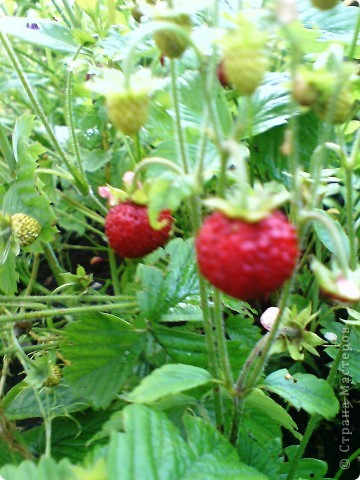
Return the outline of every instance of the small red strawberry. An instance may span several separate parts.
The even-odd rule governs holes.
[[[242,300],[249,300],[265,297],[282,286],[285,281],[290,278],[295,267],[299,253],[297,233],[293,225],[289,223],[285,215],[279,211],[275,211],[259,221],[251,222],[237,218],[230,218],[218,211],[213,213],[206,219],[199,232],[196,241],[197,256],[200,272],[215,286],[227,294]]]
[[[105,228],[105,232],[111,247],[121,256],[127,258],[137,258],[145,256],[164,244],[169,237],[172,223],[172,218],[169,210],[164,210],[160,213],[158,221],[167,223],[159,231],[151,227],[149,220],[147,206],[134,203],[131,201],[126,201],[111,208],[106,217]]]

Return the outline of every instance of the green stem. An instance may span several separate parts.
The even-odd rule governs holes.
[[[82,314],[90,312],[101,312],[118,310],[124,313],[133,313],[138,306],[137,302],[132,302],[110,303],[111,304],[93,305],[87,306],[52,309],[25,313],[21,315],[16,314],[0,315],[0,323],[24,321],[28,320],[33,321],[47,317]]]
[[[87,207],[82,203],[68,196],[62,192],[60,192],[61,195],[63,200],[77,208],[77,210],[81,211],[84,215],[96,222],[102,224],[100,225],[104,225],[105,222],[103,217]]]
[[[178,146],[183,169],[185,173],[189,173],[189,168],[186,149],[184,136],[181,124],[181,117],[179,105],[178,91],[177,86],[177,81],[175,65],[175,61],[171,59],[170,62],[171,84],[172,88],[173,104],[175,111],[175,124],[178,140]]]
[[[319,196],[318,192],[319,190],[319,186],[323,164],[326,158],[327,149],[325,143],[327,138],[329,138],[331,129],[331,124],[326,122],[324,129],[322,137],[319,142],[319,146],[315,150],[312,156],[311,162],[310,173],[310,177],[312,181],[310,193],[311,202],[310,203],[310,210],[316,207],[318,203]]]
[[[253,123],[252,99],[250,95],[246,95],[247,115],[247,130],[249,150],[249,177],[250,185],[253,186],[255,178],[254,163],[252,159],[253,145],[254,142],[253,137],[252,127]]]
[[[64,282],[63,278],[61,274],[65,272],[64,271],[59,262],[50,244],[48,244],[42,243],[43,251],[49,266],[53,274],[58,285],[62,285]]]
[[[203,314],[203,321],[205,336],[205,340],[208,353],[208,365],[210,374],[215,378],[219,378],[218,368],[213,328],[208,301],[208,294],[205,280],[199,275],[200,302]],[[215,413],[217,428],[220,432],[224,432],[224,420],[221,393],[218,385],[214,385],[213,390]]]
[[[343,248],[343,244],[339,232],[336,227],[325,215],[321,215],[314,211],[315,212],[305,212],[301,214],[300,218],[300,222],[303,225],[310,221],[317,221],[325,226],[334,244],[335,249],[336,253],[336,257],[340,267],[345,274],[348,270],[348,266],[347,262],[346,253]]]
[[[286,480],[294,480],[298,467],[300,461],[308,444],[311,437],[321,418],[321,415],[315,415],[311,417],[311,418],[304,433],[303,437],[297,449],[294,457]],[[343,351],[343,345],[344,343],[342,339],[338,352],[334,360],[328,376],[326,381],[332,386],[334,382],[337,371],[342,357]]]
[[[80,151],[75,129],[73,113],[72,104],[72,87],[73,73],[70,65],[68,70],[65,89],[65,98],[66,96],[65,111],[66,122],[70,132],[70,137],[72,145],[74,149],[78,168],[80,172],[81,177],[85,179],[85,175],[81,159]],[[84,45],[81,45],[77,50],[74,55],[72,61],[73,62],[76,60],[82,49]]]
[[[113,0],[108,0],[107,2],[108,10],[108,14],[109,24],[110,26],[116,24],[116,16],[115,1]]]
[[[172,170],[182,177],[184,173],[182,169],[172,162],[168,160],[161,158],[153,157],[155,158],[148,158],[144,159],[139,163],[136,166],[134,170],[134,175],[132,185],[136,188],[139,178],[140,173],[143,169],[153,165],[160,165]]]
[[[252,365],[249,365],[249,376],[247,381],[247,372],[244,373],[244,385],[237,385],[238,391],[243,391],[246,383],[246,388],[249,389],[253,388],[256,384],[266,365],[270,355],[270,350],[273,344],[277,337],[284,314],[288,303],[292,285],[292,280],[289,280],[286,284],[283,290],[279,305],[279,312],[277,317],[267,337],[267,339],[262,350],[259,355],[259,360],[252,369]]]
[[[76,185],[83,194],[87,195],[89,191],[88,183],[86,179],[79,176],[74,165],[72,165],[59,143],[47,119],[45,114],[30,85],[26,77],[18,58],[9,41],[6,35],[0,32],[0,39],[18,75],[22,85],[26,92],[32,104],[34,110],[42,122],[53,144],[53,145],[59,156],[66,166],[73,177]]]
[[[116,302],[122,300],[132,301],[136,301],[136,297],[132,295],[118,295],[114,296],[106,295],[33,295],[28,297],[18,296],[0,296],[0,303],[5,305],[8,302],[18,302],[25,305],[30,302],[37,302],[42,301],[46,303],[54,302],[59,303],[76,300],[79,302],[92,302],[107,301]]]
[[[117,260],[115,252],[113,251],[111,247],[109,247],[108,250],[108,254],[112,283],[114,294],[115,296],[121,295],[121,288],[117,266]]]
[[[360,456],[360,448],[359,448],[354,452],[346,459],[348,463],[348,466],[350,466],[352,462]],[[338,480],[346,470],[347,469],[341,468],[337,471],[337,472],[334,477],[334,480]]]
[[[357,22],[355,27],[353,36],[351,44],[349,47],[348,55],[347,55],[350,60],[352,60],[354,57],[356,47],[359,36],[360,28],[360,9],[359,9],[357,17]]]
[[[357,261],[356,246],[356,237],[354,220],[353,213],[353,207],[354,203],[353,198],[353,171],[349,168],[345,168],[345,183],[346,199],[345,204],[347,223],[347,232],[349,240],[350,257],[349,262],[350,268],[355,271],[356,268]]]
[[[221,292],[215,288],[214,295],[214,319],[215,331],[216,343],[218,350],[218,355],[220,366],[222,371],[223,377],[228,388],[232,388],[234,382],[231,369],[227,347],[226,342],[226,335],[222,307],[222,299]]]
[[[69,29],[70,27],[71,29],[71,23],[65,15],[63,11],[59,6],[56,1],[57,0],[51,0],[52,3],[59,14]]]
[[[74,14],[73,10],[71,6],[68,1],[69,0],[62,0],[63,4],[68,15],[71,20],[72,23],[75,28],[80,28],[81,26],[78,21]]]

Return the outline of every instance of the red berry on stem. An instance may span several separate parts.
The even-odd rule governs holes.
[[[220,212],[215,212],[206,219],[200,230],[196,239],[196,249],[200,273],[216,287],[229,295],[242,300],[249,300],[265,297],[282,286],[285,281],[290,278],[295,267],[299,253],[298,240],[295,228],[281,211],[276,211],[260,221],[251,223],[245,220],[229,218]]]
[[[137,258],[145,256],[164,244],[169,237],[172,223],[172,219],[170,211],[164,209],[160,214],[158,220],[168,222],[159,230],[152,228],[149,222],[147,206],[136,204],[130,201],[127,201],[111,208],[106,216],[105,227],[105,232],[111,247],[121,256],[127,258]]]

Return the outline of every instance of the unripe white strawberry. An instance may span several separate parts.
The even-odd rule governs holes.
[[[265,50],[266,36],[255,28],[255,26],[243,17],[240,17],[237,28],[229,31],[223,40],[223,69],[226,79],[241,94],[250,95],[254,92],[261,82],[267,67],[267,60]]]
[[[11,216],[11,227],[14,234],[19,242],[20,246],[25,247],[30,245],[36,240],[40,233],[42,229],[42,227],[38,221],[33,217],[22,213],[18,213]]]
[[[111,94],[106,97],[106,102],[109,118],[115,127],[125,134],[131,136],[135,135],[139,130],[147,121],[150,103],[150,99],[147,93],[142,91],[138,92],[131,90],[124,90],[122,92]]]
[[[328,10],[334,8],[339,2],[339,0],[311,0],[312,5],[317,8],[321,10]]]

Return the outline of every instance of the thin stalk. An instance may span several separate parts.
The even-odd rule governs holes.
[[[119,274],[117,268],[116,255],[114,251],[109,246],[108,250],[108,254],[112,283],[114,294],[115,296],[121,295],[121,287],[119,279]]]
[[[302,457],[312,435],[317,425],[321,418],[321,415],[315,415],[311,417],[311,418],[304,433],[303,437],[297,449],[294,457],[286,480],[294,480],[299,463]],[[342,356],[343,352],[343,345],[344,343],[342,339],[338,352],[334,360],[328,376],[326,381],[332,386],[333,385]]]
[[[75,28],[80,28],[81,26],[74,14],[74,13],[71,6],[68,1],[69,0],[62,0],[63,4],[68,15],[72,23]]]
[[[140,172],[145,168],[149,166],[156,165],[160,165],[168,169],[172,170],[179,175],[182,176],[184,172],[183,173],[182,169],[172,162],[168,160],[161,158],[153,157],[155,158],[147,158],[138,163],[134,170],[133,184],[136,188],[139,178]]]
[[[353,170],[350,168],[345,168],[345,185],[346,197],[345,206],[347,222],[347,232],[349,240],[350,257],[349,260],[350,268],[355,271],[356,268],[357,261],[356,244],[356,239],[355,226],[353,214],[353,207],[354,203],[353,198]]]
[[[0,39],[18,75],[22,85],[28,96],[35,112],[38,116],[43,124],[50,138],[53,145],[59,156],[66,166],[73,177],[76,185],[83,194],[87,195],[89,191],[89,187],[86,179],[79,176],[74,165],[70,162],[58,141],[52,129],[40,104],[34,93],[30,84],[27,79],[20,62],[13,48],[6,35],[0,32]]]
[[[219,377],[214,335],[213,328],[208,301],[208,294],[205,281],[199,273],[199,279],[200,301],[203,314],[203,321],[205,336],[205,340],[208,353],[208,365],[210,374],[215,378]],[[222,402],[220,389],[218,385],[213,385],[213,393],[215,413],[217,429],[222,433],[224,430],[224,419]]]
[[[358,12],[357,18],[357,22],[355,27],[353,36],[351,44],[349,47],[348,55],[347,55],[350,60],[352,60],[354,57],[356,47],[359,36],[360,28],[360,9]]]
[[[113,0],[108,0],[107,3],[108,11],[109,26],[116,24],[116,16],[115,1]]]
[[[33,260],[33,264],[30,278],[24,294],[27,297],[31,295],[31,292],[33,288],[34,283],[36,280],[39,271],[40,261],[40,256],[38,253],[34,255]]]
[[[317,221],[323,224],[327,230],[330,235],[335,247],[336,255],[339,265],[344,272],[348,272],[348,266],[347,262],[346,253],[344,252],[343,245],[339,232],[332,222],[324,215],[320,215],[315,212],[304,212],[301,216],[300,220],[303,225],[310,221]]]
[[[347,465],[350,466],[352,462],[360,456],[360,448],[359,448],[354,452],[346,459],[347,461]],[[344,473],[347,470],[344,468],[340,468],[337,472],[334,477],[334,480],[338,480]]]
[[[185,145],[185,141],[181,124],[181,115],[180,113],[176,74],[175,61],[171,58],[170,63],[171,83],[172,89],[173,103],[175,111],[175,124],[178,140],[178,146],[181,160],[183,168],[185,173],[189,173],[189,168],[186,149]]]
[[[310,209],[314,208],[318,205],[319,194],[318,194],[322,168],[325,160],[326,159],[327,149],[325,145],[326,140],[330,137],[332,126],[328,121],[324,127],[322,135],[320,136],[319,145],[314,152],[312,156],[310,170],[310,177],[312,181],[310,192],[310,198],[312,199]]]
[[[124,313],[133,313],[136,309],[138,305],[137,302],[132,302],[110,303],[105,304],[75,307],[52,309],[25,313],[21,315],[17,314],[0,315],[0,323],[24,321],[28,320],[31,321],[35,321],[46,317],[50,317],[81,314],[91,312],[102,312],[118,310]]]
[[[0,381],[0,399],[2,399],[4,395],[4,390],[7,376],[9,372],[9,368],[11,361],[10,354],[8,353],[1,353],[2,357],[3,355],[2,362],[2,367]]]
[[[87,207],[80,202],[74,199],[69,197],[65,194],[61,192],[60,192],[63,199],[68,203],[74,206],[86,216],[89,218],[102,225],[104,225],[105,222],[103,217]]]
[[[58,285],[62,285],[64,283],[63,278],[61,274],[65,272],[64,271],[59,262],[55,254],[51,245],[49,244],[42,243],[42,245],[45,257],[50,268]]]
[[[41,301],[48,302],[55,302],[72,301],[74,300],[88,302],[93,302],[104,301],[108,300],[114,302],[122,300],[136,301],[136,297],[133,295],[118,295],[114,296],[106,295],[49,295],[33,295],[28,297],[16,296],[0,296],[0,301],[1,305],[4,301],[4,305],[8,301],[12,302],[15,301],[19,301],[25,304],[29,302],[37,302]]]
[[[247,381],[245,380],[246,388],[251,388],[256,385],[256,384],[266,365],[270,355],[270,350],[272,346],[278,335],[278,332],[284,315],[285,309],[288,303],[292,285],[292,281],[290,279],[286,284],[283,290],[279,305],[279,313],[270,331],[265,344],[259,356],[259,361],[254,367],[250,373],[249,377]],[[239,391],[242,391],[245,385],[238,385]],[[243,377],[246,379],[246,373]]]
[[[228,388],[232,388],[234,381],[232,374],[229,358],[226,341],[226,335],[222,307],[222,296],[219,290],[215,289],[214,294],[214,316],[215,334],[218,353],[219,362],[225,382]]]
[[[70,138],[75,152],[76,162],[82,178],[85,178],[85,175],[81,158],[80,150],[79,145],[76,134],[73,114],[72,103],[72,87],[73,73],[70,65],[68,70],[66,82],[65,93],[66,102],[65,105],[65,113],[66,121],[68,128],[70,132]],[[73,62],[76,60],[82,49],[84,45],[81,45],[77,50],[74,55],[72,61]]]
[[[59,14],[63,20],[66,24],[68,28],[71,28],[71,23],[66,16],[63,11],[59,6],[56,1],[57,0],[51,0],[52,3]]]
[[[83,226],[85,229],[90,231],[96,234],[97,236],[102,237],[104,236],[104,232],[91,225],[87,222],[75,217],[69,213],[68,213],[64,210],[59,209],[61,208],[54,208],[55,212],[57,212],[59,216],[63,216],[73,220],[72,221],[72,222]]]
[[[253,143],[254,143],[253,138],[252,126],[253,122],[252,99],[250,95],[246,95],[247,115],[247,130],[249,150],[249,177],[250,185],[253,186],[255,178],[254,163],[252,159]]]
[[[205,336],[205,340],[208,356],[208,365],[210,374],[215,378],[219,378],[219,373],[218,362],[216,352],[215,341],[211,316],[209,305],[209,298],[205,279],[198,273],[199,283],[200,301],[203,317],[203,323]],[[221,394],[219,386],[215,384],[213,387],[213,392],[215,415],[217,428],[220,432],[224,432],[224,418]],[[200,201],[197,197],[191,200],[191,214],[195,232],[196,233],[200,227],[201,223],[201,216]]]

